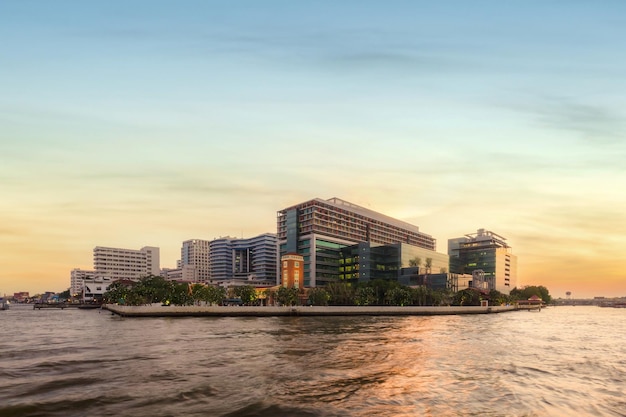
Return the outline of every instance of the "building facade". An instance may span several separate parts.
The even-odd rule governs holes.
[[[341,280],[340,267],[341,249],[363,242],[381,245],[387,245],[399,243],[432,251],[436,251],[436,240],[430,235],[420,232],[418,227],[337,198],[326,200],[317,198],[277,211],[277,231],[280,256],[290,253],[298,253],[304,257],[304,286],[321,286]]]
[[[232,280],[239,281],[264,281],[276,283],[278,278],[277,269],[278,262],[277,243],[276,234],[266,233],[250,238],[242,239],[230,237],[222,237],[211,241],[209,246],[210,282],[215,283]]]
[[[178,266],[181,270],[181,275],[184,275],[184,280],[188,280],[193,282],[206,283],[210,280],[210,256],[209,252],[210,246],[210,241],[199,239],[191,239],[183,242],[181,250],[181,258]],[[189,271],[193,271],[193,276],[189,277]],[[183,271],[184,266],[192,267]]]
[[[97,275],[96,271],[92,270],[84,270],[76,268],[71,271],[71,275],[70,292],[72,296],[79,296],[82,294],[84,282],[89,279],[94,279]]]
[[[304,288],[304,259],[302,255],[291,253],[281,256],[281,286],[288,288]]]
[[[94,269],[96,276],[109,278],[113,280],[124,279],[137,280],[145,276],[152,275],[158,276],[160,273],[160,252],[158,247],[144,247],[138,250],[104,247],[97,246],[93,249]]]
[[[108,290],[113,281],[111,279],[103,277],[97,277],[83,280],[82,297],[82,302],[87,302],[102,301],[104,293]]]
[[[411,261],[420,259],[422,267],[416,267],[410,272],[415,275],[444,274],[448,271],[449,259],[448,255],[427,249],[403,243],[398,243],[382,245],[373,244],[368,242],[360,242],[360,243],[340,249],[339,268],[339,281],[355,283],[379,279],[397,281],[404,285],[426,285],[424,278],[420,283],[414,279],[409,281],[404,271],[411,265]],[[430,259],[430,267],[426,265]]]
[[[506,242],[505,238],[493,232],[480,228],[476,233],[466,235],[462,237],[448,240],[448,253],[450,257],[450,272],[461,274],[470,274],[474,277],[472,286],[478,288],[486,290],[494,289],[505,294],[509,294],[511,289],[517,287],[517,257],[512,253],[512,249]]]

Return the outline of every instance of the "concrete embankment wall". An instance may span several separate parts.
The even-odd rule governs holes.
[[[202,316],[231,317],[254,316],[258,317],[271,316],[399,316],[421,316],[500,313],[518,310],[515,306],[467,307],[419,307],[373,306],[363,307],[349,306],[273,307],[234,306],[162,306],[158,305],[144,306],[133,306],[113,305],[109,304],[102,307],[123,317],[193,317]]]

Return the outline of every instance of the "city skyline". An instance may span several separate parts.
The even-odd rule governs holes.
[[[546,285],[553,297],[626,296],[626,273],[621,263],[621,248],[626,241],[626,190],[624,115],[626,58],[619,52],[626,35],[626,4],[617,1],[527,2],[506,5],[496,1],[392,2],[345,1],[303,4],[278,1],[229,3],[206,1],[61,2],[6,1],[0,4],[0,75],[4,81],[0,86],[0,293],[59,291],[68,288],[72,268],[90,269],[95,246],[130,248],[155,246],[161,249],[161,267],[175,267],[184,240],[226,236],[247,237],[276,232],[276,211],[308,199],[337,197],[409,223],[437,239],[437,251],[445,253],[448,240],[485,228],[504,236],[518,258],[519,285]]]

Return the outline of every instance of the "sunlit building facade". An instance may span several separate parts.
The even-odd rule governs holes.
[[[340,274],[340,260],[342,256],[342,249],[365,241],[375,245],[387,245],[401,243],[429,250],[435,252],[436,240],[430,235],[420,232],[418,227],[337,198],[326,200],[317,198],[277,211],[277,230],[280,256],[290,253],[298,253],[304,257],[304,285],[314,287],[345,279],[345,264],[343,274]]]
[[[304,259],[302,255],[291,253],[281,256],[281,286],[288,288],[304,288]]]
[[[143,277],[151,275],[158,276],[160,273],[160,251],[158,247],[152,247],[146,246],[138,250],[117,248],[103,247],[98,246],[94,248],[93,253],[94,269],[96,277],[106,277],[114,280],[123,279],[138,280]]]
[[[506,238],[485,229],[480,229],[475,233],[469,234],[462,237],[448,240],[448,253],[450,257],[450,272],[461,274],[473,274],[475,282],[480,280],[480,289],[494,289],[505,294],[509,294],[511,289],[517,287],[517,257],[512,253],[512,249],[506,242]]]

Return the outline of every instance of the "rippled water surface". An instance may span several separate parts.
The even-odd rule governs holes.
[[[587,307],[560,307],[543,309],[540,313],[524,311],[485,315],[424,317],[250,318],[169,318],[123,319],[101,310],[35,310],[15,305],[11,310],[0,312],[0,416],[460,416],[626,416],[626,309]]]

